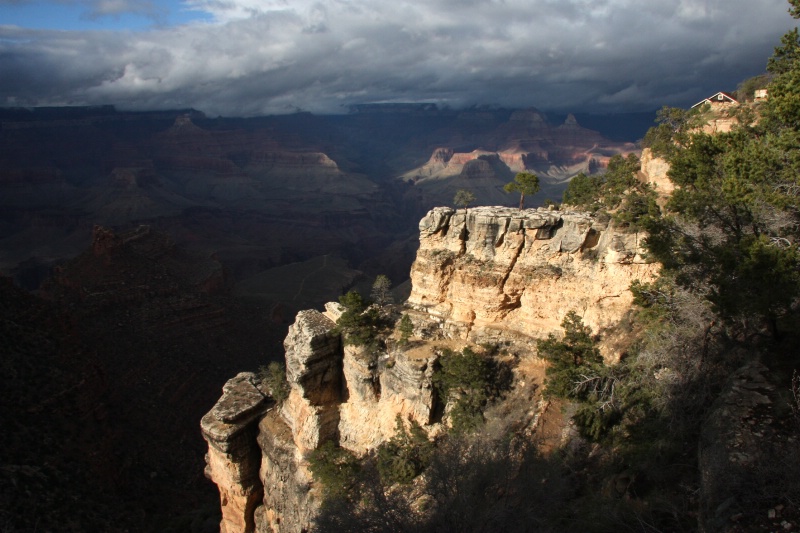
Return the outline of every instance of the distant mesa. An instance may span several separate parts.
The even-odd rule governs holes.
[[[478,198],[477,203],[487,205],[507,205],[512,199],[502,191],[502,187],[517,173],[525,171],[536,173],[542,181],[542,198],[560,198],[567,181],[579,173],[594,174],[603,170],[612,156],[640,152],[634,143],[610,141],[595,131],[582,127],[572,113],[568,115],[562,124],[552,125],[544,113],[534,108],[512,111],[505,121],[498,124],[490,131],[473,140],[476,144],[464,150],[465,140],[461,132],[454,133],[451,142],[434,147],[430,157],[423,165],[402,173],[397,179],[416,185],[414,192],[426,206],[449,204],[457,188],[470,188]]]
[[[177,116],[172,127],[169,131],[172,132],[180,131],[181,132],[190,132],[195,133],[202,130],[197,126],[193,123],[191,115],[187,113]]]
[[[486,136],[486,145],[467,152],[460,152],[453,146],[440,146],[434,149],[429,161],[421,166],[403,173],[399,179],[416,183],[432,179],[446,179],[461,175],[465,164],[470,161],[492,155],[501,161],[513,171],[535,171],[540,177],[554,181],[563,181],[580,172],[590,173],[599,168],[604,168],[611,156],[618,154],[626,155],[638,151],[633,143],[610,141],[595,131],[581,127],[574,115],[569,114],[563,124],[555,127],[550,124],[544,114],[534,108],[514,111],[507,122],[496,128],[494,132]]]
[[[431,157],[431,162],[442,163],[448,163],[453,156],[453,149],[449,148],[436,148]]]
[[[513,112],[510,118],[510,122],[521,122],[530,127],[541,128],[548,126],[548,122],[545,116],[537,110],[533,108],[528,108],[530,109],[518,110]]]
[[[480,158],[468,161],[463,167],[460,175],[466,179],[491,178],[495,176],[495,174],[488,158],[492,157],[496,160],[499,160],[496,154],[492,156],[484,156]]]
[[[565,127],[569,128],[570,127],[579,128],[580,126],[577,120],[573,114],[568,114],[568,115],[561,127],[563,128]]]

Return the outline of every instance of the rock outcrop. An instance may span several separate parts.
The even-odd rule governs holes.
[[[631,305],[632,295],[627,288],[634,279],[647,280],[656,274],[656,266],[647,262],[642,254],[640,234],[616,231],[608,225],[582,213],[490,207],[476,207],[467,212],[435,207],[420,223],[420,248],[411,272],[412,290],[408,304],[438,323],[445,336],[481,341],[513,337],[538,338],[556,330],[567,312],[575,310],[595,332],[615,325]]]
[[[312,310],[300,311],[285,340],[287,379],[291,390],[280,409],[272,409],[261,384],[253,374],[240,374],[225,386],[223,397],[203,419],[203,433],[209,444],[207,476],[219,485],[223,511],[222,532],[302,531],[310,528],[322,498],[309,469],[307,454],[328,440],[362,456],[394,436],[397,419],[416,422],[430,434],[441,430],[436,418],[437,400],[432,381],[437,355],[433,349],[394,350],[390,341],[384,350],[342,344],[334,323],[343,311],[339,304],[328,304],[324,313]],[[484,207],[457,212],[449,208],[434,208],[420,223],[420,248],[411,273],[413,288],[408,304],[418,331],[437,338],[454,337],[473,341],[512,340],[525,343],[554,331],[568,311],[576,309],[595,330],[615,325],[629,308],[632,298],[628,288],[633,279],[648,279],[656,270],[641,257],[639,235],[618,232],[583,213]]]
[[[375,448],[394,435],[397,415],[427,427],[431,425],[435,400],[431,380],[435,355],[416,357],[403,353],[385,353],[378,357],[359,347],[347,346],[343,348],[333,320],[338,311],[334,303],[325,314],[312,310],[299,312],[285,340],[287,376],[291,391],[279,410],[274,408],[274,402],[257,376],[243,372],[225,384],[222,397],[201,422],[202,433],[209,445],[206,474],[219,488],[222,511],[221,531],[225,533],[261,531],[307,531],[321,503],[320,489],[313,480],[306,458],[307,454],[329,439],[360,455]]]
[[[348,385],[349,399],[340,406],[341,419],[339,425],[340,445],[361,454],[373,449],[393,436],[396,428],[396,416],[400,416],[405,420],[412,420],[424,427],[431,426],[435,400],[431,380],[435,356],[412,357],[408,352],[397,352],[374,360],[362,349],[348,346],[345,350],[344,373]]]
[[[612,155],[634,153],[638,151],[633,144],[610,141],[597,132],[581,127],[573,115],[569,115],[563,124],[556,126],[550,124],[544,114],[533,108],[513,112],[506,123],[499,125],[493,133],[483,139],[483,147],[469,152],[458,152],[447,146],[435,148],[428,162],[417,168],[407,171],[400,176],[403,180],[418,183],[453,178],[469,171],[467,164],[488,157],[498,158],[507,172],[534,171],[545,181],[561,182],[580,172],[591,173],[606,165]],[[453,145],[463,145],[463,138],[459,137],[453,141]],[[496,171],[492,175],[499,180],[507,179]],[[490,170],[483,164],[485,175]]]
[[[653,154],[650,148],[645,148],[642,152],[640,177],[641,181],[652,186],[658,195],[659,199],[659,203],[663,204],[671,195],[675,187],[667,174],[670,167],[668,162],[664,159]]]
[[[222,515],[220,533],[230,533],[242,531],[254,531],[254,512],[263,495],[263,486],[259,479],[259,469],[261,462],[261,455],[256,443],[257,429],[261,416],[274,406],[274,402],[261,388],[261,384],[253,373],[240,373],[226,383],[223,389],[223,395],[213,408],[201,419],[201,429],[209,445],[206,461],[206,476],[219,486]]]
[[[797,493],[798,484],[795,476],[786,477],[786,472],[797,472],[800,462],[800,430],[795,421],[781,422],[788,406],[797,417],[796,377],[793,382],[792,399],[788,402],[780,379],[754,354],[746,353],[748,360],[730,376],[729,381],[711,406],[701,427],[698,448],[699,485],[698,490],[698,530],[702,532],[737,531],[796,531],[798,508],[787,504],[786,494]]]
[[[336,324],[318,311],[309,310],[298,313],[295,323],[291,325],[284,345],[286,352],[287,378],[291,386],[291,391],[289,397],[282,407],[282,413],[293,433],[296,445],[301,452],[314,449],[323,441],[335,438],[338,425],[338,407],[342,393],[342,359],[339,335],[332,332]]]

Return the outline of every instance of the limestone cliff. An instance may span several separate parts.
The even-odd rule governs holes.
[[[667,174],[669,170],[669,163],[664,159],[653,154],[651,148],[646,148],[642,151],[641,160],[640,180],[652,186],[658,195],[659,199],[659,203],[663,205],[671,195],[675,187]]]
[[[614,326],[631,306],[632,296],[627,288],[634,279],[648,279],[655,275],[657,266],[647,263],[642,254],[642,234],[617,232],[607,225],[583,213],[489,207],[476,207],[466,213],[448,208],[434,208],[420,223],[420,248],[411,272],[412,290],[408,304],[439,324],[445,336],[463,338],[481,342],[493,339],[520,337],[539,338],[557,329],[566,312],[576,310],[595,331]]]
[[[219,530],[223,533],[254,530],[254,511],[262,497],[263,487],[259,480],[259,466],[261,462],[261,455],[256,445],[257,427],[260,419],[274,404],[261,388],[261,384],[252,373],[241,373],[226,383],[223,389],[223,395],[211,411],[204,416],[201,422],[203,434],[209,445],[206,461],[206,476],[218,485],[220,493],[222,520]]]
[[[397,414],[430,427],[435,400],[431,380],[435,355],[416,357],[403,353],[385,353],[377,358],[354,346],[342,347],[339,336],[334,330],[333,313],[308,310],[299,313],[285,340],[287,376],[291,391],[280,409],[276,409],[259,377],[251,373],[242,373],[225,383],[222,397],[202,421],[201,428],[208,445],[206,476],[218,485],[223,516],[221,526],[222,533],[262,531],[307,531],[322,500],[309,469],[305,454],[329,439],[360,455],[375,448],[394,434]]]
[[[431,380],[435,355],[416,357],[406,352],[398,352],[384,355],[383,361],[370,361],[369,355],[359,348],[347,346],[344,355],[344,374],[348,384],[349,400],[340,407],[341,418],[339,428],[341,445],[360,454],[375,448],[394,434],[397,414],[406,420],[413,420],[424,427],[429,427],[432,422],[434,398]]]
[[[437,403],[432,377],[438,354],[432,348],[399,350],[391,342],[379,350],[343,345],[334,323],[343,310],[338,304],[328,304],[324,313],[314,310],[300,311],[285,340],[286,372],[290,393],[278,410],[256,374],[243,373],[226,383],[223,396],[202,421],[203,434],[209,445],[206,475],[219,486],[223,516],[221,528],[224,533],[260,531],[308,531],[320,506],[321,492],[309,470],[307,454],[329,439],[362,457],[395,435],[396,419],[416,422],[430,434],[441,430],[435,415]],[[647,263],[641,255],[639,235],[621,233],[583,213],[480,207],[465,212],[435,207],[420,223],[420,248],[411,273],[413,288],[405,310],[414,315],[416,330],[422,337],[439,339],[456,338],[477,342],[512,340],[521,346],[558,329],[564,314],[575,309],[594,330],[615,326],[630,307],[632,297],[628,289],[632,279],[647,279],[655,274],[655,266]]]
[[[292,388],[289,397],[282,407],[282,415],[292,430],[296,446],[301,452],[314,449],[323,441],[335,437],[338,424],[338,407],[342,393],[342,366],[341,343],[338,335],[332,333],[335,323],[317,311],[309,310],[298,313],[295,323],[291,325],[284,345],[286,352],[287,378]]]

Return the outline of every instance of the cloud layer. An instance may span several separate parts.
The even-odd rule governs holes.
[[[294,111],[341,112],[354,103],[427,101],[451,105],[492,104],[562,111],[652,110],[664,104],[687,105],[718,90],[731,90],[743,78],[761,73],[774,46],[793,23],[784,0],[663,0],[658,2],[626,0],[362,0],[187,0],[186,7],[211,16],[213,23],[198,23],[139,32],[58,32],[0,26],[0,106],[115,104],[128,110],[193,107],[214,115],[253,115]],[[106,0],[93,2],[97,14],[152,9],[155,3],[130,0]]]

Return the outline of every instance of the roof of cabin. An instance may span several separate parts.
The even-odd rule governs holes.
[[[707,102],[710,103],[722,101],[728,103],[739,103],[737,99],[731,94],[723,91],[720,91],[708,97],[693,105],[692,108],[696,107],[703,104]],[[721,94],[722,98],[718,98]]]

